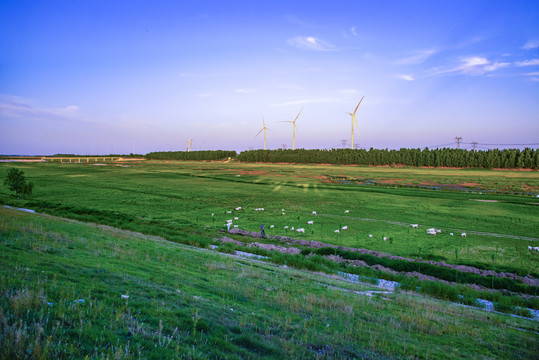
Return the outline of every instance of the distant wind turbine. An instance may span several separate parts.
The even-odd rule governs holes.
[[[351,117],[351,149],[354,149],[354,122],[356,125],[356,127],[359,134],[359,128],[357,122],[356,115],[355,115],[359,106],[361,103],[364,97],[365,96],[363,96],[356,107],[353,113],[348,113]]]
[[[191,140],[190,136],[186,142],[186,151],[189,152],[191,151],[192,139]]]
[[[296,121],[301,113],[303,109],[304,108],[302,108],[294,120],[295,121],[280,121],[283,122],[288,122],[293,124],[293,148],[291,149],[295,150],[295,137]]]
[[[256,136],[255,134],[255,139],[263,130],[264,134],[264,150],[266,150],[266,130],[269,130],[265,125],[264,119],[262,115],[263,127],[257,134]]]

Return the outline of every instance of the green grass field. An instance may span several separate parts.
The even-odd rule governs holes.
[[[369,359],[390,358],[451,359],[533,358],[537,353],[537,322],[488,312],[401,292],[368,297],[361,292],[378,289],[317,274],[189,247],[140,234],[1,208],[0,290],[2,294],[0,310],[0,358],[65,358],[126,359],[133,358],[240,359],[259,358],[278,359],[365,358]]]
[[[367,285],[354,284],[291,267],[315,270],[333,276],[339,271],[355,272],[321,256],[287,255],[246,247],[251,242],[290,246],[271,239],[257,239],[228,235],[246,246],[224,245],[213,239],[223,237],[227,219],[244,230],[259,231],[263,222],[267,235],[282,235],[334,245],[380,251],[387,254],[470,265],[489,271],[506,271],[537,280],[539,253],[528,251],[528,246],[537,246],[539,237],[538,208],[539,174],[535,171],[502,171],[463,169],[434,169],[207,162],[144,162],[100,166],[85,164],[0,163],[0,172],[12,166],[22,169],[35,186],[33,196],[18,200],[3,187],[0,191],[0,203],[95,224],[109,225],[110,229],[2,209],[1,263],[2,279],[2,343],[4,358],[76,356],[78,350],[92,358],[171,357],[200,358],[507,358],[531,358],[538,353],[537,321],[508,317],[403,292],[371,297],[350,292],[367,290]],[[537,308],[537,289],[512,280],[511,287],[536,296],[518,298],[499,291],[474,293],[472,297],[491,298],[500,304],[521,305]],[[257,262],[175,244],[188,244],[208,249],[217,244],[220,252],[249,251],[270,257],[267,262]],[[357,274],[403,281],[403,276],[360,269]],[[449,285],[441,292],[421,283],[422,291],[446,299]],[[462,284],[452,296],[472,294]],[[119,229],[155,235],[173,243]],[[431,226],[442,231],[435,236],[425,233]],[[304,227],[305,234],[290,230]],[[299,246],[306,255],[310,248]],[[73,302],[84,298],[84,304]]]

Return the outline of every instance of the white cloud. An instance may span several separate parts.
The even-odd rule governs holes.
[[[353,26],[350,28],[350,33],[351,31],[352,35],[357,36],[358,34],[356,30],[356,28],[357,27]]]
[[[316,103],[342,103],[344,99],[326,97],[324,98],[311,98],[301,99],[285,102],[283,103],[273,104],[272,107],[282,107],[296,105],[302,105]]]
[[[208,97],[209,97],[213,94],[209,92],[205,93],[202,93],[198,94],[198,96],[203,98]]]
[[[538,48],[539,46],[539,41],[535,40],[530,40],[532,41],[529,41],[521,48],[526,50]]]
[[[529,66],[539,65],[539,59],[532,59],[530,60],[526,60],[518,62],[515,62],[515,65],[520,67]]]
[[[240,93],[253,93],[257,91],[254,89],[250,89],[238,88],[240,89],[236,89],[235,92]]]
[[[395,76],[399,79],[400,79],[408,81],[414,81],[415,79],[416,78],[412,75],[408,74],[400,74]]]
[[[456,73],[472,75],[482,75],[488,72],[492,72],[498,69],[506,67],[510,65],[510,63],[500,63],[498,62],[492,63],[484,57],[474,56],[475,57],[464,58],[460,61],[463,62],[458,66],[449,69],[436,71],[434,74],[437,75],[449,73]]]
[[[291,46],[301,49],[320,51],[335,51],[336,47],[322,40],[312,36],[302,37],[304,36],[298,36],[291,39],[287,40],[287,43]]]
[[[343,89],[338,92],[344,95],[356,95],[360,93],[357,90],[353,89]]]
[[[58,119],[65,119],[70,118],[78,113],[79,107],[75,105],[71,105],[60,108],[46,108],[35,105],[32,101],[15,96],[5,95],[0,95],[0,117],[17,118],[29,117],[47,119],[55,118]]]
[[[435,49],[426,49],[428,50],[424,50],[416,51],[414,55],[400,59],[395,62],[398,65],[407,65],[418,64],[422,63],[428,59],[431,56],[437,53],[439,51]]]
[[[539,72],[533,72],[529,73],[527,73],[524,75],[531,76],[539,76]]]

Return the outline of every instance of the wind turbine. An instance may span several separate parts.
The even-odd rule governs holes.
[[[295,150],[295,135],[296,123],[295,123],[301,113],[303,109],[304,108],[302,108],[294,120],[295,121],[280,121],[283,122],[288,122],[293,124],[293,148],[291,149]]]
[[[266,130],[269,130],[265,125],[264,119],[262,115],[263,127],[257,134],[256,136],[255,134],[255,139],[263,130],[264,132],[264,150],[266,150]]]
[[[359,128],[357,122],[356,116],[355,115],[359,106],[361,103],[364,97],[365,96],[363,96],[356,107],[353,113],[348,113],[351,117],[351,149],[355,148],[354,147],[354,130],[353,132],[354,126],[354,121],[359,134]]]
[[[192,139],[191,140],[190,136],[186,142],[186,151],[189,152],[190,152],[191,149]]]

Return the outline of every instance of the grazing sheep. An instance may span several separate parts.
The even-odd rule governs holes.
[[[282,215],[286,215],[284,211],[282,214]]]
[[[318,214],[316,213],[318,212],[314,211],[313,210],[312,215],[316,215],[315,216]]]
[[[233,212],[231,211],[227,211],[228,214],[231,214]]]
[[[333,231],[336,233],[340,233],[340,230],[336,229],[338,230]]]
[[[292,225],[291,229],[293,232],[295,230],[293,226]]]
[[[305,233],[305,229],[303,228],[299,228],[295,230],[297,231],[295,232],[301,233]]]
[[[212,213],[211,215],[213,218],[214,214],[214,213]]]
[[[238,225],[233,225],[234,228],[238,228]]]
[[[413,228],[418,228],[418,224],[411,224],[410,226]]]
[[[462,233],[461,236],[462,237],[466,237],[466,233]]]
[[[255,211],[264,211],[264,208],[256,208]]]
[[[234,220],[238,220],[239,218],[238,217],[234,217]]]
[[[367,236],[371,238],[374,236],[370,234]]]
[[[274,225],[271,225],[270,228],[274,228]]]
[[[345,210],[344,213],[348,214],[349,212],[349,210]]]
[[[284,208],[280,211],[285,212],[285,209]]]
[[[450,236],[454,236],[454,233],[450,233]]]
[[[237,211],[242,210],[242,207],[236,207],[235,210]]]
[[[307,223],[308,225],[312,225],[315,223],[312,221],[308,221]]]
[[[532,247],[528,245],[528,250],[531,251],[532,251],[533,247]]]
[[[284,226],[284,229],[289,229],[289,227],[288,226]]]
[[[348,227],[346,226],[344,226],[340,229],[343,230],[348,230]]]
[[[386,241],[390,238],[389,237],[385,237],[384,235],[383,240]]]

